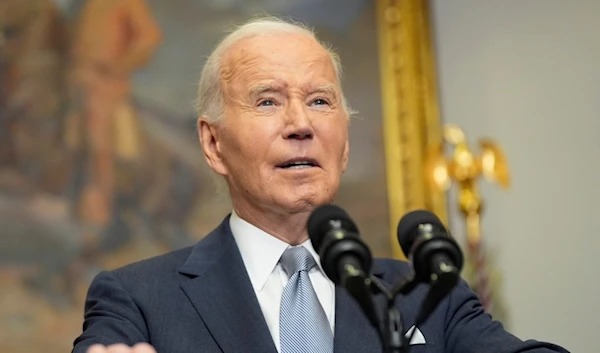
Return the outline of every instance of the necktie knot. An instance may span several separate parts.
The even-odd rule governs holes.
[[[291,247],[285,250],[280,260],[281,265],[289,277],[298,272],[303,271],[308,271],[314,267],[316,263],[313,257],[310,253],[305,247],[301,246],[294,246],[296,247]]]

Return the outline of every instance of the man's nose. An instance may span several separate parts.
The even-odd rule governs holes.
[[[286,139],[293,139],[298,140],[311,139],[314,135],[314,131],[307,109],[302,105],[298,104],[290,107],[286,113],[286,125],[283,136]]]

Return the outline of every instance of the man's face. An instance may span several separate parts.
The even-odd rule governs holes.
[[[200,130],[205,155],[212,168],[227,179],[233,201],[262,209],[272,209],[277,212],[297,212],[310,211],[316,206],[332,201],[339,186],[341,174],[346,170],[348,155],[348,118],[343,108],[341,91],[332,62],[323,47],[310,37],[296,34],[267,35],[245,38],[232,46],[223,56],[221,74],[224,97],[224,119],[215,127],[201,122]]]

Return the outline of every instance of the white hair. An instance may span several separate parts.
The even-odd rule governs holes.
[[[221,63],[223,55],[230,47],[241,40],[249,37],[261,35],[294,34],[306,35],[317,41],[326,51],[334,67],[338,83],[341,88],[342,68],[339,56],[326,44],[318,39],[312,29],[300,23],[284,20],[276,17],[268,16],[253,19],[232,30],[215,48],[209,56],[203,68],[199,82],[197,97],[195,104],[197,116],[205,118],[210,123],[218,123],[223,117],[224,106],[223,92],[221,84]],[[347,102],[342,91],[342,105],[345,112],[348,117],[354,114]]]

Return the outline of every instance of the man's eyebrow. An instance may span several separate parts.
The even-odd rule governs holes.
[[[265,93],[281,93],[284,91],[284,87],[280,85],[266,84],[261,84],[253,86],[249,89],[249,97],[256,97],[261,95]],[[311,94],[319,94],[319,93],[332,95],[336,97],[339,91],[335,85],[331,84],[326,84],[314,88],[310,87],[305,90],[306,93]]]
[[[325,93],[333,95],[337,95],[338,91],[338,90],[335,85],[331,84],[327,84],[318,87],[314,89],[310,89],[309,92],[310,94],[319,93]]]
[[[279,93],[283,91],[283,87],[270,84],[262,84],[253,86],[249,89],[249,93],[250,97],[255,97],[265,93]]]

